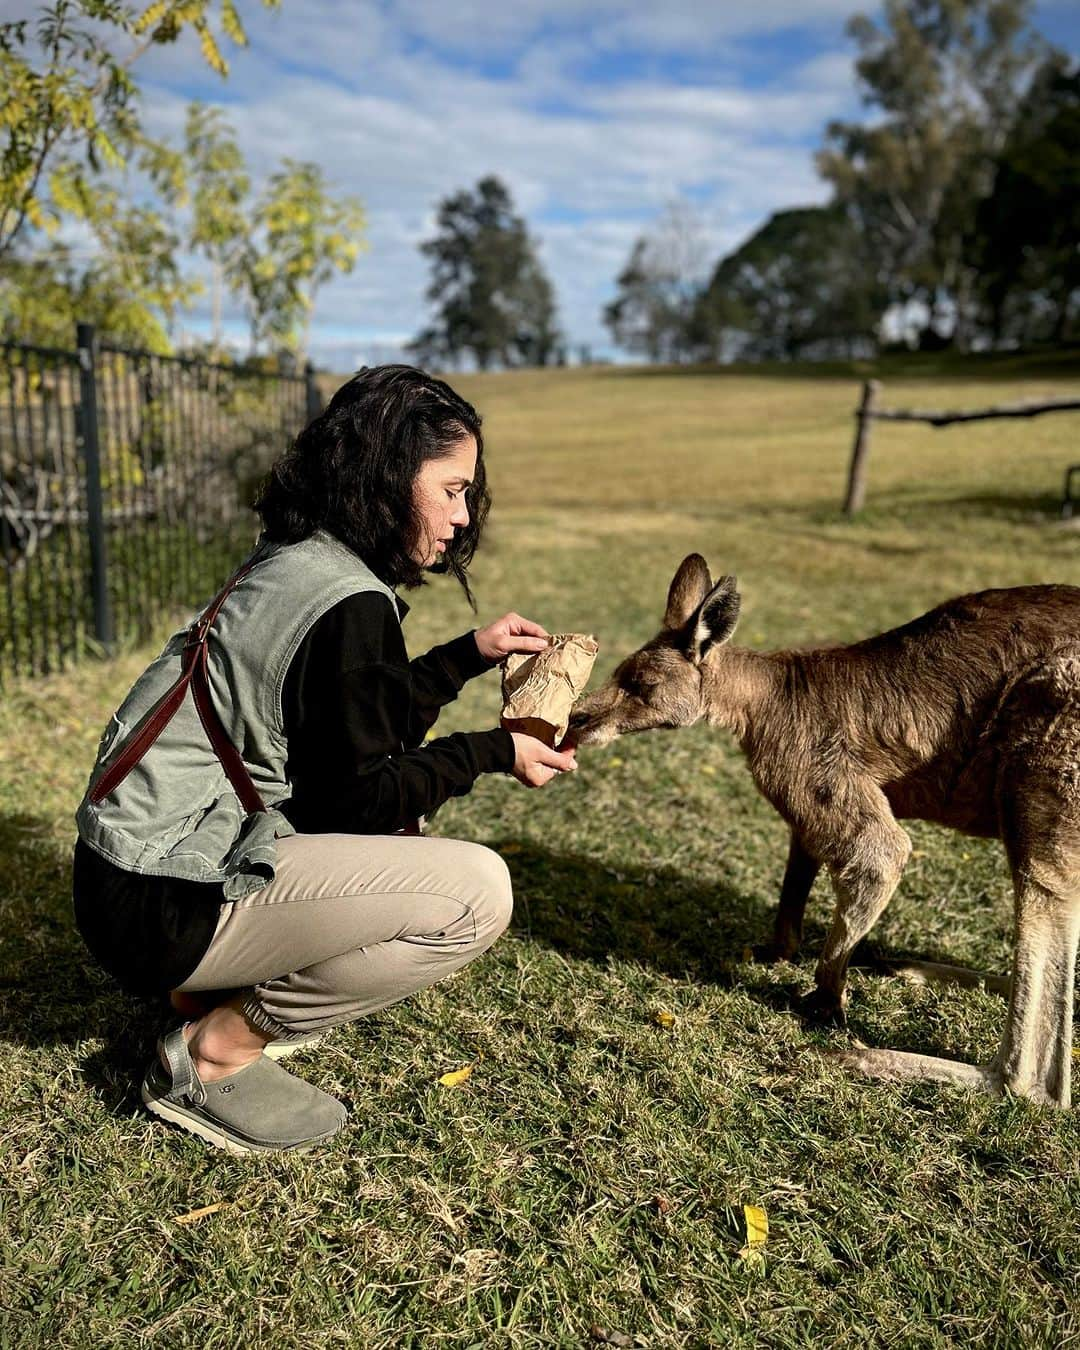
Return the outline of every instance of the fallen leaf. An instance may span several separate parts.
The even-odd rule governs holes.
[[[438,1078],[439,1084],[449,1087],[454,1087],[465,1083],[470,1077],[473,1071],[474,1065],[470,1064],[458,1070],[446,1073]]]
[[[663,1195],[659,1194],[653,1197],[652,1203],[660,1214],[666,1214],[672,1209],[672,1202]]]
[[[608,760],[609,767],[621,767],[625,762],[623,758],[619,756],[611,756]]]
[[[718,772],[714,766],[707,764],[702,764],[700,767],[700,772],[706,775],[713,776]]]
[[[512,856],[522,851],[522,844],[511,842],[500,846],[498,851],[504,856]]]
[[[654,1012],[653,1019],[656,1024],[666,1029],[672,1027],[676,1021],[675,1015],[669,1011],[661,1009]]]
[[[174,1222],[183,1225],[195,1223],[210,1215],[228,1208],[234,1202],[218,1202],[174,1217]]]
[[[740,1249],[739,1256],[749,1265],[764,1265],[764,1250],[768,1237],[768,1218],[763,1208],[744,1204],[743,1208],[746,1227],[747,1244]]]
[[[743,948],[742,957],[742,961],[745,963],[752,963],[754,958],[753,949],[749,944]]]

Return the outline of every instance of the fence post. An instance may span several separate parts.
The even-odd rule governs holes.
[[[323,410],[323,401],[317,384],[315,367],[310,361],[306,363],[304,372],[306,393],[306,420],[310,421],[321,414]]]
[[[95,358],[96,342],[94,325],[79,323],[77,327],[77,343],[80,372],[80,403],[78,411],[77,434],[84,455],[92,601],[95,639],[108,651],[114,640],[114,626],[108,587],[106,542],[102,491]]]
[[[855,437],[849,469],[847,491],[843,511],[850,518],[863,508],[866,489],[866,463],[870,442],[872,416],[877,397],[881,387],[877,380],[869,380],[864,383],[861,401],[855,415],[856,421]]]

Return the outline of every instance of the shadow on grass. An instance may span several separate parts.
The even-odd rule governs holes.
[[[772,928],[772,907],[719,881],[705,884],[675,870],[632,866],[613,868],[581,854],[555,852],[526,842],[506,841],[497,845],[511,870],[516,900],[513,928],[525,936],[534,938],[565,954],[605,965],[609,956],[642,963],[673,976],[727,984],[747,945],[762,940]]]
[[[820,1024],[799,1006],[813,986],[813,969],[828,932],[825,924],[808,912],[800,965],[786,965],[779,980],[746,963],[746,948],[769,938],[776,907],[718,881],[705,885],[673,869],[613,868],[582,855],[556,852],[514,839],[497,844],[512,873],[515,895],[514,930],[566,955],[604,966],[610,957],[635,962],[672,977],[725,988],[737,984],[746,996],[776,1012],[794,1014],[817,1039],[843,1049],[851,1034],[894,1049],[957,1057],[946,1036],[928,1038],[924,1015],[913,1006],[910,1018],[894,1021],[886,1038],[876,1037],[864,1023],[858,999],[852,1003],[848,1030]],[[871,936],[855,948],[849,968],[882,980],[894,977],[896,963],[915,960],[950,961],[949,952],[882,948]],[[832,907],[817,906],[826,922]]]
[[[1024,492],[1002,493],[988,492],[920,501],[917,507],[918,517],[923,521],[929,518],[941,519],[945,521],[971,517],[996,518],[1012,522],[1045,525],[1061,525],[1061,497],[1041,492]]]
[[[750,997],[778,1011],[797,1011],[797,1001],[810,985],[810,966],[782,983],[755,981],[745,966],[746,946],[768,938],[775,907],[718,880],[703,882],[671,868],[611,867],[585,855],[559,852],[511,839],[498,845],[512,872],[516,898],[514,930],[569,956],[605,967],[610,957],[635,962],[676,978],[729,987],[738,982]],[[70,901],[70,853],[57,845],[49,825],[30,816],[0,817],[0,853],[5,863],[0,885],[0,1036],[31,1048],[73,1046],[90,1039],[104,1043],[81,1059],[79,1070],[110,1112],[128,1112],[136,1100],[137,1086],[156,1035],[169,1016],[164,1003],[126,996],[94,963],[75,928]],[[873,970],[891,955],[860,947],[852,964]],[[824,942],[825,928],[809,920],[804,951],[815,954]],[[897,1048],[927,1049],[913,1025],[910,1047],[899,1027],[889,1041]]]
[[[163,1005],[126,996],[94,962],[76,930],[71,903],[71,852],[57,845],[50,825],[31,816],[0,817],[0,856],[4,860],[0,888],[0,1038],[32,1048],[73,1046],[88,1039],[103,1040],[104,1048],[91,1052],[79,1065],[86,1080],[111,1109],[131,1105],[135,1075],[141,1072],[163,1018]]]
[[[924,547],[923,543],[886,541],[881,543],[865,536],[868,528],[900,524],[921,528],[932,520],[937,527],[995,519],[1017,524],[1056,528],[1066,535],[1070,530],[1061,518],[1061,495],[1040,491],[987,492],[929,496],[923,484],[913,484],[907,489],[893,485],[876,495],[871,483],[866,506],[852,521],[843,516],[839,503],[808,503],[805,514],[805,523],[789,520],[784,521],[784,531],[827,540],[832,545],[848,542],[852,546],[875,552],[920,553]],[[767,523],[770,515],[779,515],[774,507],[765,505],[744,511],[743,516],[754,514]],[[847,540],[837,527],[851,529],[851,537]]]

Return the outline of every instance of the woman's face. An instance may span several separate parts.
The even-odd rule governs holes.
[[[424,568],[436,563],[454,536],[455,529],[468,525],[469,517],[465,494],[475,475],[477,452],[476,440],[471,434],[458,442],[445,457],[425,461],[413,482],[413,506],[419,529],[418,541],[412,556],[414,561]]]

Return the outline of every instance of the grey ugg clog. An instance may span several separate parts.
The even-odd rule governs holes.
[[[196,1073],[181,1025],[164,1036],[142,1082],[141,1098],[151,1112],[234,1154],[308,1148],[329,1138],[341,1128],[347,1115],[344,1106],[335,1098],[291,1074],[264,1054],[232,1075],[204,1084]],[[164,1056],[170,1067],[164,1068],[160,1057]]]

